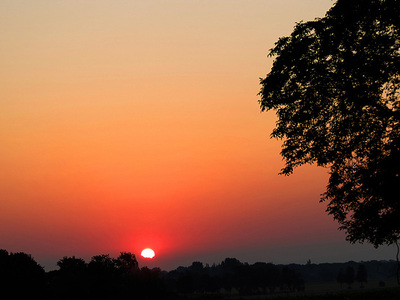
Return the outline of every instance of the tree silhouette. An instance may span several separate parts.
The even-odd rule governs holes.
[[[340,282],[340,286],[342,289],[342,286],[345,281],[345,275],[341,269],[337,275],[336,279],[339,284]]]
[[[112,269],[116,268],[116,265],[115,260],[110,257],[109,254],[102,254],[104,255],[99,255],[93,256],[89,264],[89,267],[100,270],[106,269],[104,270]]]
[[[119,276],[118,269],[116,265],[115,260],[107,254],[106,255],[97,255],[92,257],[88,265],[88,284],[91,288],[91,293],[99,298],[107,296],[110,298],[114,297],[118,294]]]
[[[119,269],[127,273],[134,273],[138,271],[139,269],[138,263],[136,259],[135,255],[129,252],[121,252],[119,256],[117,258],[115,262]]]
[[[351,286],[354,282],[355,278],[354,274],[354,270],[353,267],[349,266],[348,266],[345,271],[343,279],[344,279],[344,282],[348,284],[349,288],[351,288]]]
[[[330,176],[326,191],[320,201],[327,201],[327,210],[340,224],[340,229],[345,231],[350,242],[369,242],[376,246],[397,243],[400,236],[400,202],[398,190],[400,181],[400,0],[338,0],[323,18],[304,23],[298,23],[290,36],[279,39],[268,55],[275,57],[272,69],[265,79],[261,79],[260,104],[262,111],[275,110],[278,120],[271,136],[284,140],[281,154],[286,162],[281,174],[290,175],[297,166],[314,163],[330,169]]]
[[[301,277],[297,272],[286,266],[282,268],[281,281],[281,285],[282,283],[283,287],[287,287],[289,291],[296,291],[294,290],[303,291],[304,289],[304,282]]]
[[[70,273],[74,274],[83,272],[83,270],[86,270],[87,266],[86,262],[83,259],[79,258],[74,257],[76,256],[68,257],[65,256],[57,262],[57,266],[59,267],[61,272]]]
[[[117,258],[112,258],[107,254],[93,256],[88,264],[82,258],[70,257],[64,257],[57,262],[59,270],[50,272],[49,276],[49,287],[51,299],[126,299],[130,297],[141,299],[160,299],[161,295],[167,295],[167,288],[165,287],[161,278],[161,270],[157,268],[151,269],[144,267],[140,270],[135,255],[129,252],[121,252]]]
[[[367,271],[364,265],[362,264],[358,266],[356,277],[355,276],[356,281],[360,283],[362,288],[364,287],[364,283],[367,283],[367,279],[368,275]]]
[[[76,258],[75,256],[69,257],[65,256],[57,262],[59,269],[57,276],[55,277],[52,285],[55,291],[54,291],[56,295],[60,295],[59,298],[64,299],[81,299],[88,297],[89,291],[87,290],[88,272],[87,274],[88,269],[87,268],[88,266],[84,260],[80,258]],[[58,296],[53,296],[56,298]]]
[[[45,271],[32,257],[32,256],[21,252],[13,253],[9,253],[5,250],[0,250],[0,291],[2,295],[7,296],[13,299],[21,299],[29,297],[35,297],[40,295],[45,286]]]

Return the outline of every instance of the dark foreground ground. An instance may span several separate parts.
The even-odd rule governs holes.
[[[276,291],[273,293],[253,295],[240,295],[239,291],[234,290],[229,292],[223,291],[212,294],[200,294],[196,293],[190,294],[180,294],[178,299],[187,300],[260,300],[320,300],[376,300],[400,300],[400,287],[395,279],[390,280],[386,280],[386,285],[383,287],[379,285],[383,282],[382,281],[374,280],[368,282],[361,287],[355,283],[350,289],[348,286],[341,286],[336,282],[330,282],[307,284],[306,283],[304,291]]]
[[[315,300],[319,299],[324,300],[348,300],[352,299],[357,300],[396,300],[400,299],[400,290],[393,288],[387,288],[383,290],[354,291],[346,291],[334,293],[328,293],[317,295],[292,296],[282,297],[281,299],[288,299],[309,300]]]
[[[211,295],[190,295],[182,296],[178,299],[187,300],[224,300],[259,300],[263,299],[267,300],[271,299],[292,300],[400,300],[400,288],[385,288],[383,289],[355,290],[348,290],[333,292],[329,292],[313,293],[309,294],[305,293],[301,294],[297,293],[292,294],[270,295],[244,296]]]

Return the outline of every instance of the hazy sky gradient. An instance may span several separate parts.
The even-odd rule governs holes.
[[[238,1],[234,0],[72,1],[30,1],[2,0],[0,4],[0,141],[0,247],[13,252],[22,251],[31,254],[43,265],[50,269],[60,257],[73,255],[87,259],[94,255],[106,253],[115,256],[121,251],[131,251],[138,255],[143,248],[152,247],[158,255],[152,264],[168,269],[197,260],[212,263],[232,255],[243,261],[304,262],[309,258],[317,262],[393,258],[394,248],[375,250],[369,246],[350,246],[318,200],[327,182],[327,170],[308,166],[297,169],[291,177],[278,176],[283,163],[279,155],[281,142],[269,139],[275,120],[274,113],[261,113],[258,105],[259,79],[267,74],[273,60],[265,56],[279,37],[290,34],[296,22],[322,17],[333,4],[332,0],[260,0]]]

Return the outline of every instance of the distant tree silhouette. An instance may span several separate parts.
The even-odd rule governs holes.
[[[249,276],[254,288],[258,287],[262,289],[264,294],[268,292],[273,293],[278,285],[280,277],[280,271],[278,267],[270,263],[264,263],[258,262],[251,266],[251,270]]]
[[[194,280],[193,275],[191,272],[185,271],[186,272],[181,272],[177,279],[177,288],[179,292],[186,293],[193,293],[196,289],[196,288]]]
[[[105,254],[101,255],[97,255],[92,257],[90,262],[89,263],[89,267],[92,268],[99,270],[105,270],[112,269],[112,270],[116,268],[116,264],[115,260],[110,257],[109,254]]]
[[[345,281],[345,275],[341,269],[337,275],[336,279],[338,283],[339,283],[341,288],[342,288],[343,284]]]
[[[270,293],[274,293],[274,292],[279,284],[279,281],[280,271],[278,267],[271,263],[268,263],[265,267],[263,272],[264,272],[265,283],[267,288],[268,288]]]
[[[65,256],[57,262],[59,269],[58,273],[53,279],[52,285],[55,293],[54,298],[67,299],[82,299],[86,297],[89,297],[90,293],[88,290],[88,266],[84,260],[80,258],[76,258],[75,256],[69,257]]]
[[[139,269],[138,263],[135,255],[129,252],[121,252],[119,256],[117,258],[115,262],[115,263],[119,269],[127,273],[134,273],[138,271]]]
[[[290,291],[303,291],[304,289],[304,282],[301,277],[301,275],[292,269],[286,266],[282,269],[281,279],[281,283],[283,288],[287,288]]]
[[[354,272],[354,268],[350,266],[349,265],[346,269],[345,273],[343,278],[345,283],[347,283],[349,288],[351,288],[351,286],[354,282],[355,278]]]
[[[364,287],[364,283],[367,283],[367,279],[368,275],[367,271],[364,265],[362,264],[361,263],[358,267],[356,277],[355,275],[355,280],[360,283],[360,284],[362,288]]]
[[[29,297],[36,297],[41,295],[45,287],[45,271],[32,257],[32,256],[22,252],[13,253],[9,253],[5,250],[0,250],[0,293],[13,299],[21,299]]]
[[[68,257],[65,256],[57,262],[57,266],[59,267],[61,272],[75,274],[82,273],[85,269],[86,271],[87,266],[86,262],[83,259],[79,258],[74,257],[76,256]]]
[[[101,255],[93,256],[90,261],[88,265],[88,270],[90,274],[99,278],[113,276],[117,271],[116,261],[113,259],[107,254],[105,255]]]
[[[137,261],[135,255],[129,252],[121,252],[117,258],[112,258],[107,254],[93,256],[88,264],[82,259],[74,257],[64,257],[58,261],[59,270],[49,273],[50,291],[51,299],[126,299],[131,297],[141,299],[160,299],[162,294],[164,298],[169,295],[161,277],[161,270],[157,268],[151,269],[144,267],[140,269]]]
[[[218,280],[214,277],[207,273],[203,273],[200,278],[199,282],[200,290],[205,292],[216,293],[218,290]]]
[[[201,273],[203,271],[204,267],[202,262],[198,262],[196,261],[195,263],[194,261],[190,267],[190,269],[192,272]]]
[[[88,275],[88,285],[90,286],[92,295],[100,298],[108,296],[110,298],[115,297],[118,295],[120,287],[120,275],[114,259],[107,254],[97,255],[92,257],[88,265],[87,271]]]
[[[338,0],[323,18],[304,23],[298,23],[289,37],[280,38],[268,55],[276,57],[272,68],[266,78],[261,80],[260,103],[262,111],[275,110],[278,118],[272,137],[284,139],[282,155],[286,162],[281,174],[290,175],[297,166],[313,163],[330,168],[330,179],[321,200],[327,202],[327,212],[339,222],[341,231],[345,229],[349,242],[369,242],[376,246],[397,243],[400,236],[400,203],[398,189],[400,180],[400,0]]]

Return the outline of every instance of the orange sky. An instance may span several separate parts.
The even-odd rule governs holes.
[[[139,254],[142,248],[151,247],[159,254],[153,264],[168,268],[202,259],[212,263],[231,255],[245,261],[305,262],[309,258],[331,260],[391,258],[392,249],[376,251],[348,245],[318,199],[327,182],[327,170],[303,166],[290,177],[278,176],[283,164],[279,155],[281,142],[268,138],[276,120],[273,113],[261,113],[258,104],[259,78],[266,75],[273,61],[265,56],[278,37],[290,34],[295,22],[321,17],[332,4],[331,0],[253,0],[247,1],[229,0],[77,1],[15,1],[0,2],[0,83],[0,248],[30,253],[48,268],[66,254],[84,257],[106,253],[116,256],[120,250]],[[332,254],[316,250],[331,244]],[[355,249],[366,255],[354,258]]]

